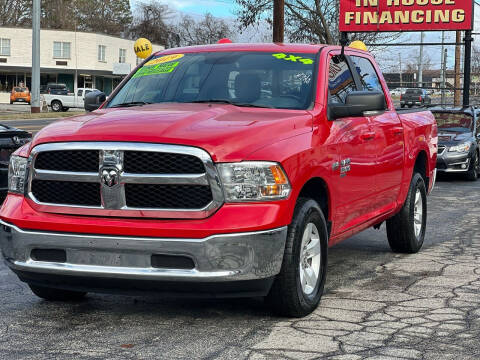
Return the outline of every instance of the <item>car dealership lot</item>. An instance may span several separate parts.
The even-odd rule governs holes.
[[[480,256],[479,215],[473,211],[480,199],[480,182],[467,182],[459,178],[448,177],[439,181],[429,200],[429,217],[425,248],[417,255],[393,255],[389,249],[383,225],[380,231],[368,230],[330,250],[326,295],[315,313],[303,319],[290,320],[272,316],[260,299],[213,300],[173,299],[166,300],[156,297],[133,297],[91,294],[86,300],[78,303],[48,303],[39,299],[2,264],[0,268],[0,359],[46,359],[57,358],[94,359],[99,358],[130,359],[248,358],[255,359],[288,357],[297,359],[328,358],[351,354],[337,359],[390,359],[394,358],[457,359],[478,359],[480,355],[478,340],[480,333]]]

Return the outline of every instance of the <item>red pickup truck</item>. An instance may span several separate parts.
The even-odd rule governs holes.
[[[274,310],[290,316],[303,316],[314,310],[320,301],[325,281],[328,247],[365,229],[386,222],[388,240],[394,252],[415,253],[421,248],[426,231],[427,195],[435,183],[437,148],[437,127],[431,112],[420,109],[397,113],[380,70],[369,53],[336,45],[225,44],[171,49],[154,54],[128,76],[97,111],[52,123],[38,133],[31,143],[18,150],[10,161],[9,194],[1,210],[1,249],[8,265],[38,296],[50,300],[78,299],[90,291],[125,292],[157,291],[166,294],[209,296],[265,296]],[[104,94],[98,92],[87,95],[86,105],[103,102]]]

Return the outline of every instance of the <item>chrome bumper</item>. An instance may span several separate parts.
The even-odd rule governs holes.
[[[174,281],[213,282],[265,279],[276,275],[280,272],[287,233],[287,227],[265,231],[217,235],[202,239],[150,238],[125,237],[60,233],[24,230],[0,220],[2,227],[0,231],[0,245],[8,266],[16,271],[44,274],[102,278]],[[152,255],[160,255],[181,256],[191,258],[194,264],[194,269],[153,268],[151,263]],[[66,254],[66,262],[53,262],[35,261],[31,256],[32,249],[55,249],[64,250]]]

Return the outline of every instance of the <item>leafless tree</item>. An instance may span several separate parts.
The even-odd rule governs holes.
[[[14,27],[19,26],[27,26],[31,25],[31,1],[25,0],[0,0],[0,26],[10,26]]]
[[[285,0],[285,18],[286,32],[290,41],[298,42],[319,43],[334,44],[338,43],[340,35],[338,30],[339,8],[339,0]],[[239,6],[237,13],[241,29],[260,22],[265,21],[272,25],[272,15],[273,1],[269,0],[235,0]],[[397,38],[398,34],[370,32],[372,33],[361,33],[355,34],[354,38],[369,43],[384,41],[391,41]]]
[[[174,12],[166,5],[163,4],[156,0],[152,0],[148,2],[141,2],[136,4],[137,9],[131,26],[129,32],[132,38],[144,37],[155,43],[164,45],[166,48],[180,46],[180,37],[175,31],[173,26],[168,24],[174,16]]]
[[[228,24],[223,19],[215,18],[211,13],[206,13],[203,18],[197,21],[190,16],[186,15],[182,16],[179,22],[175,27],[177,32],[180,37],[180,44],[188,46],[194,45],[211,44],[215,43],[222,38],[230,37],[231,31]]]

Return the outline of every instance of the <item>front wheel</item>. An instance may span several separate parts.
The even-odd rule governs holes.
[[[417,253],[423,245],[425,234],[427,218],[427,208],[426,187],[423,178],[419,173],[415,173],[412,179],[406,200],[400,212],[386,222],[388,241],[393,252],[402,253]]]
[[[470,166],[468,171],[466,174],[466,178],[471,181],[477,181],[479,172],[479,158],[478,153],[476,150],[474,154],[472,157],[470,162]]]
[[[31,291],[37,296],[46,300],[51,301],[76,301],[80,300],[86,296],[86,292],[82,292],[67,290],[46,287],[29,284]]]
[[[300,317],[306,316],[315,310],[319,303],[322,295],[326,276],[328,243],[328,233],[325,219],[322,211],[316,201],[304,198],[300,198],[297,203],[291,225],[289,226],[281,272],[276,278],[266,300],[276,312],[283,316]]]

